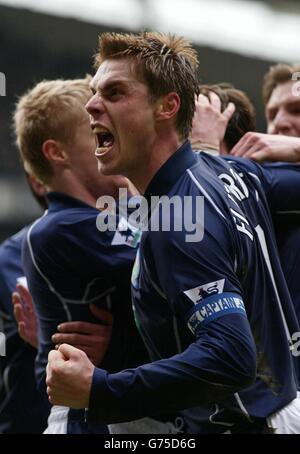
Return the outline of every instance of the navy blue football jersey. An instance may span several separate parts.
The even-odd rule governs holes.
[[[156,173],[145,194],[150,207],[153,197],[168,196],[175,204],[170,210],[171,231],[154,228],[144,232],[132,275],[132,291],[135,317],[153,363],[112,375],[100,369],[95,370],[91,394],[89,413],[91,419],[108,421],[125,420],[166,411],[171,412],[180,410],[186,422],[186,431],[194,433],[211,430],[206,426],[213,426],[212,431],[224,431],[238,422],[265,418],[290,402],[297,394],[296,360],[292,354],[292,334],[299,330],[297,321],[278,259],[271,217],[283,210],[299,209],[300,169],[293,166],[266,169],[242,159],[226,162],[222,158],[209,156],[205,153],[195,154],[187,141]],[[156,226],[166,221],[167,203],[158,203],[150,214],[149,224]],[[192,222],[199,234],[196,240],[192,239]],[[186,207],[189,218],[183,213]]]
[[[45,371],[48,353],[54,347],[51,338],[60,323],[73,320],[100,323],[90,312],[89,304],[93,303],[112,312],[114,319],[110,344],[101,365],[112,373],[127,367],[133,367],[145,361],[147,354],[134,322],[131,305],[130,286],[130,277],[138,243],[135,233],[128,228],[115,231],[100,232],[97,228],[97,219],[100,211],[79,200],[60,193],[48,193],[49,208],[45,215],[33,224],[29,230],[23,245],[23,264],[29,287],[32,294],[39,321],[39,346],[37,358],[37,379],[42,389],[45,385]],[[101,427],[87,425],[81,411],[70,410],[68,433],[74,429],[74,421],[80,421],[78,414],[82,416],[81,432],[102,431]]]
[[[16,284],[24,278],[24,272],[21,263],[21,247],[23,239],[28,231],[28,226],[0,245],[0,330],[5,336],[5,356],[0,358],[0,433],[40,433],[45,429],[49,410],[49,404],[43,400],[37,390],[34,369],[34,363],[37,351],[21,339],[18,333],[18,328],[14,318],[11,295],[16,289]]]
[[[300,323],[300,284],[299,280],[300,262],[300,231],[299,220],[292,214],[287,213],[275,223],[276,232],[276,236],[278,243],[279,253],[282,267],[290,293],[298,320]]]

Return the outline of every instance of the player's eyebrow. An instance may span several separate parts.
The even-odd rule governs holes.
[[[95,90],[95,94],[96,92],[103,93],[107,92],[113,88],[118,87],[124,87],[129,84],[129,82],[127,78],[122,78],[124,79],[118,78],[114,79],[113,79],[105,81],[104,82],[101,86],[100,84],[101,84],[100,80],[96,85],[97,86],[92,88]]]
[[[288,109],[293,108],[298,108],[300,104],[300,98],[288,98],[285,102],[281,104],[279,103],[273,104],[266,108],[266,113],[268,117],[272,116],[273,115],[278,111],[281,106],[281,105]]]
[[[125,86],[124,81],[118,80],[114,80],[116,81],[110,81],[105,84],[100,90],[103,92],[109,91],[110,89],[122,86]]]

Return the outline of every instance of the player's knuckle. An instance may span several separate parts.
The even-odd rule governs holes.
[[[51,367],[51,373],[50,378],[51,382],[55,379],[60,376],[61,372],[61,367],[59,363],[53,363]]]

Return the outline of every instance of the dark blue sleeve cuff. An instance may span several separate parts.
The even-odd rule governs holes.
[[[110,394],[107,384],[106,378],[108,374],[105,370],[99,368],[95,368],[94,371],[91,390],[90,397],[89,406],[87,416],[89,422],[104,422],[107,418],[108,415],[105,414],[105,410],[106,406],[105,397]]]

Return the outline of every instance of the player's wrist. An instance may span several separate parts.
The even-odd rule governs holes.
[[[217,153],[215,154],[219,154],[220,150],[219,144],[212,142],[205,142],[201,140],[192,140],[191,143],[192,149],[195,150],[199,150],[208,151],[212,152],[213,151]],[[300,156],[299,154],[299,158],[300,160]]]

